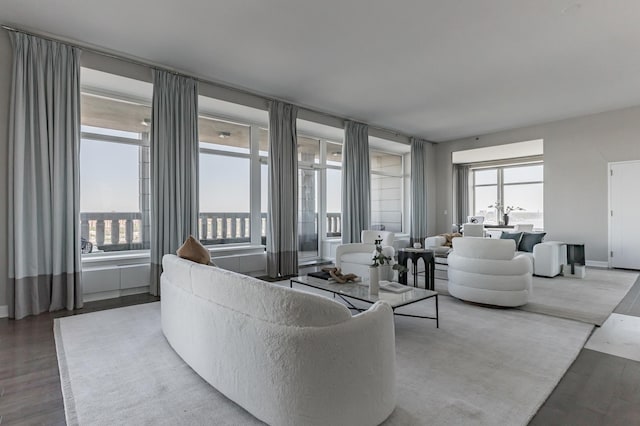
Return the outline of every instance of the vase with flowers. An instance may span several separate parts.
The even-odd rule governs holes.
[[[381,277],[386,280],[390,280],[390,269],[396,270],[400,272],[406,272],[407,268],[402,265],[393,263],[393,247],[381,247],[382,239],[379,235],[378,238],[374,240],[375,249],[373,253],[372,263],[369,269],[370,274],[369,287],[369,293],[372,295],[377,295],[379,290],[379,282]]]
[[[509,214],[513,211],[522,211],[526,209],[516,206],[504,206],[501,202],[497,201],[487,208],[495,208],[496,210],[497,217],[502,217],[500,224],[506,226],[509,224]]]

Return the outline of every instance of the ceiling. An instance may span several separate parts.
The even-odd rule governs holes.
[[[640,104],[640,2],[636,0],[528,0],[400,0],[392,2],[377,0],[269,1],[143,0],[59,0],[43,14],[41,1],[2,0],[2,23],[68,38],[149,60],[201,77],[292,102],[300,105],[434,141],[443,141]]]

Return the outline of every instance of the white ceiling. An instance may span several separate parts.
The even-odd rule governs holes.
[[[208,0],[99,0],[57,0],[52,8],[38,1],[2,0],[2,23],[74,39],[163,64],[202,77],[282,99],[312,108],[435,141],[441,141],[640,104],[640,0],[395,0],[327,0],[319,1],[273,0],[212,1]]]

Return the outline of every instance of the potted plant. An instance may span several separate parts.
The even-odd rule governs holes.
[[[406,272],[407,268],[399,264],[394,264],[392,256],[385,252],[385,251],[381,244],[382,238],[378,235],[378,239],[374,240],[375,250],[373,254],[372,263],[369,269],[370,273],[369,292],[373,295],[378,294],[379,286],[380,274],[379,270],[386,267],[392,266],[392,269],[401,272]],[[389,274],[388,272],[382,275],[387,279]]]
[[[518,206],[505,206],[498,201],[487,207],[496,209],[497,217],[499,217],[502,212],[502,224],[507,226],[509,222],[509,215],[512,211],[519,210],[521,211],[525,209]]]

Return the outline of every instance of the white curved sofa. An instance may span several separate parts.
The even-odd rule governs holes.
[[[510,307],[520,306],[526,304],[532,291],[532,264],[530,259],[523,255],[516,255],[514,240],[467,237],[461,238],[453,238],[453,249],[448,258],[448,290],[451,295],[462,300],[491,305]]]
[[[353,316],[345,306],[328,298],[275,285],[219,268],[198,264],[170,254],[163,257],[163,273],[161,277],[161,297],[162,329],[169,343],[190,367],[215,388],[259,419],[271,425],[377,425],[386,419],[395,408],[395,342],[393,314],[389,304],[379,302],[363,313]]]

